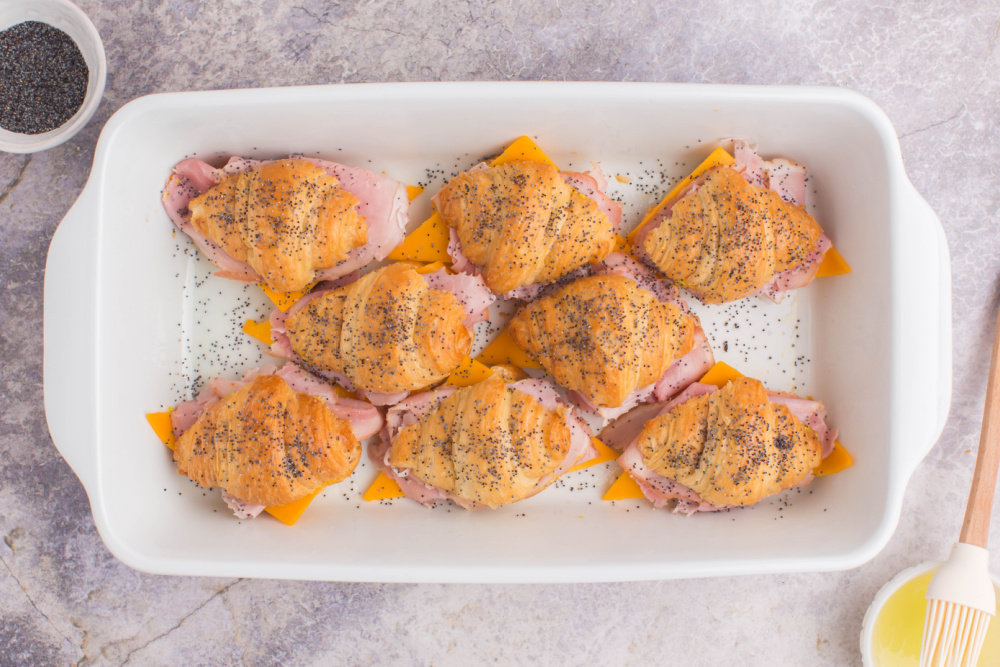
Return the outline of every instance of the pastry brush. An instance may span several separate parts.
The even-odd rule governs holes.
[[[1000,316],[994,334],[981,434],[972,484],[960,536],[949,557],[936,572],[927,589],[927,607],[920,656],[920,667],[973,667],[977,662],[989,624],[996,611],[996,600],[994,586],[988,571],[988,554],[986,550],[1000,454],[1000,386]]]

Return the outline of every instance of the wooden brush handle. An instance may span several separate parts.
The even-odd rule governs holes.
[[[997,326],[994,334],[981,434],[972,484],[959,541],[964,543],[986,548],[988,542],[990,523],[1000,457],[1000,386],[1000,316],[998,316]]]

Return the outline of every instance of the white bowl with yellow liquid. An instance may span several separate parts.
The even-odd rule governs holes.
[[[940,565],[941,561],[929,561],[900,572],[880,589],[864,617],[860,642],[864,667],[918,667],[926,605],[925,593],[931,578]],[[991,665],[1000,665],[1000,622],[994,618],[990,624],[978,664],[982,666]],[[1000,577],[990,574],[1000,601]]]

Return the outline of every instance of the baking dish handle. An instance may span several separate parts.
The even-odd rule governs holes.
[[[896,423],[904,425],[905,431],[897,442],[901,443],[900,456],[909,477],[940,437],[949,413],[952,389],[952,350],[951,271],[948,244],[939,218],[910,182],[906,179],[899,192],[896,210],[901,212],[895,221],[898,237],[907,239],[905,246],[894,258],[894,281],[903,297],[895,304],[894,323],[899,343],[894,350],[894,366],[899,369],[900,389],[895,398]]]
[[[90,493],[97,478],[96,446],[97,442],[96,385],[96,288],[98,259],[95,221],[98,215],[96,188],[88,184],[57,228],[49,247],[44,278],[43,327],[43,389],[46,418],[53,443]]]

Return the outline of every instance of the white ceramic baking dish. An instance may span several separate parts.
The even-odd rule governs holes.
[[[946,241],[940,223],[904,174],[896,135],[882,110],[858,94],[826,88],[543,82],[537,83],[379,84],[156,95],[131,102],[114,115],[101,134],[89,183],[52,238],[45,281],[44,394],[51,437],[89,493],[96,526],[111,552],[134,568],[157,573],[336,580],[528,582],[607,581],[853,568],[874,556],[894,532],[907,479],[938,437],[946,419],[951,391],[950,272]],[[227,513],[216,492],[204,493],[178,474],[142,416],[176,402],[200,376],[233,375],[258,360],[257,347],[234,327],[265,307],[257,289],[214,278],[181,235],[176,237],[157,196],[172,166],[186,155],[276,157],[299,151],[368,167],[412,184],[465,168],[523,133],[534,136],[557,162],[584,170],[592,159],[632,184],[612,183],[627,205],[629,224],[658,196],[635,185],[684,175],[724,137],[749,136],[766,156],[784,156],[808,165],[817,217],[854,269],[850,275],[818,280],[779,306],[762,301],[705,315],[720,358],[780,389],[794,389],[823,399],[856,463],[850,469],[752,509],[687,518],[649,509],[644,501],[602,503],[601,494],[618,472],[612,463],[581,472],[528,501],[496,511],[428,510],[407,500],[367,504],[359,497],[376,473],[365,463],[350,482],[330,488],[291,529],[267,517],[241,523]],[[413,225],[427,211],[426,195],[415,201]]]

